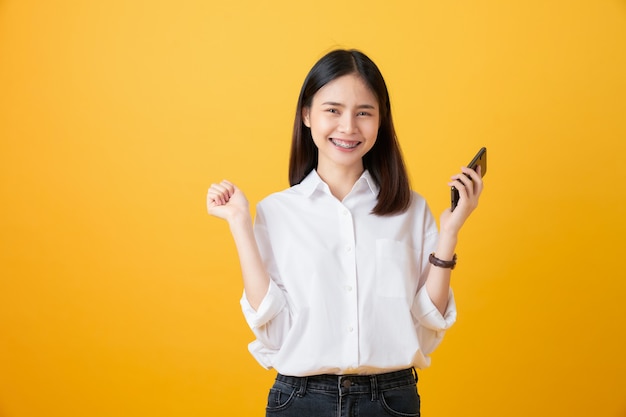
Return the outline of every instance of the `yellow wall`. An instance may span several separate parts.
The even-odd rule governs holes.
[[[437,214],[448,204],[447,178],[481,146],[489,147],[489,171],[482,205],[463,232],[454,284],[460,310],[459,320],[433,358],[433,367],[420,373],[424,416],[624,416],[626,412],[626,274],[624,270],[626,219],[626,4],[623,0],[415,1],[275,1],[71,1],[0,0],[0,417],[262,416],[266,393],[274,374],[257,366],[245,347],[252,337],[237,305],[241,291],[238,263],[226,224],[205,214],[205,191],[210,182],[228,178],[239,184],[254,203],[267,194],[287,187],[287,159],[292,119],[299,87],[311,64],[335,46],[362,48],[379,64],[389,84],[397,126],[415,189],[424,194]]]

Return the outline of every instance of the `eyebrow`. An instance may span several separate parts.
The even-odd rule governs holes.
[[[373,105],[369,104],[362,104],[355,107],[358,109],[375,109],[377,108]],[[341,103],[328,101],[330,102],[323,102],[322,105],[328,105],[341,107],[345,107],[345,105]]]

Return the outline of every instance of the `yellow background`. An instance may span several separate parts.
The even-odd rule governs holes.
[[[625,271],[626,195],[626,2],[622,0],[330,1],[72,1],[0,0],[0,417],[263,416],[266,394],[275,373],[258,367],[246,350],[252,336],[239,309],[241,286],[236,254],[226,224],[204,212],[207,185],[228,177],[246,192],[251,203],[287,186],[287,158],[297,93],[308,70],[321,55],[335,47],[357,47],[375,59],[388,81],[397,128],[415,189],[426,197],[437,215],[449,204],[448,178],[482,146],[489,148],[489,168],[480,207],[462,233],[454,284],[460,318],[433,357],[433,366],[419,373],[424,416],[626,416],[626,275]]]

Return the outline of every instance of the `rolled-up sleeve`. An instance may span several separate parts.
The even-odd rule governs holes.
[[[426,356],[433,351],[441,342],[446,331],[456,322],[457,312],[453,291],[450,287],[449,291],[448,302],[446,310],[442,315],[432,301],[424,285],[418,292],[417,296],[413,305],[412,312],[416,320],[416,328],[421,350]]]
[[[248,301],[245,292],[245,290],[240,302],[246,320],[249,326],[253,330],[264,326],[269,322],[279,316],[282,311],[286,309],[287,305],[286,299],[283,293],[278,286],[273,280],[270,280],[270,284],[267,292],[257,310],[252,307]]]
[[[256,311],[250,304],[244,291],[240,303],[246,321],[257,338],[254,344],[260,349],[279,350],[289,330],[291,322],[287,295],[281,284],[272,254],[271,245],[261,207],[257,207],[257,217],[255,223],[255,235],[260,253],[270,278],[268,290]]]
[[[271,281],[266,295],[259,306],[258,310],[254,310],[248,301],[244,293],[240,301],[244,316],[249,326],[257,338],[256,344],[261,344],[265,349],[278,350],[280,347],[289,330],[291,322],[286,297],[279,287],[272,281]]]

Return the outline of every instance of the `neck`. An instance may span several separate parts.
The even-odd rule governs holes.
[[[338,200],[342,201],[352,189],[357,180],[360,178],[364,170],[363,166],[355,167],[322,166],[318,165],[317,172],[320,177],[329,187],[331,192]]]

